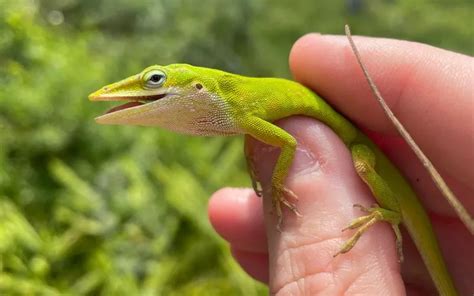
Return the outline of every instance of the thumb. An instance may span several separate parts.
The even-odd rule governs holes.
[[[269,286],[271,294],[296,295],[313,295],[319,293],[327,295],[338,295],[349,292],[351,293],[399,295],[403,293],[404,287],[400,274],[394,236],[388,224],[379,223],[369,228],[349,253],[334,257],[344,242],[353,234],[355,230],[340,231],[355,218],[364,214],[359,210],[353,207],[353,203],[369,206],[373,203],[370,192],[354,170],[350,153],[340,139],[326,126],[309,118],[298,117],[279,121],[279,125],[295,137],[298,143],[296,154],[285,185],[296,194],[299,199],[295,203],[302,217],[298,217],[287,208],[283,208],[283,222],[281,226],[281,232],[276,229],[277,218],[269,196],[264,197],[264,212],[268,241],[269,263]],[[269,192],[271,176],[279,151],[254,140],[249,140],[247,146],[265,192]]]

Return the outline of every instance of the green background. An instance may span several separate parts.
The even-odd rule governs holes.
[[[207,219],[206,206],[209,195],[223,185],[249,186],[245,172],[241,138],[201,138],[178,135],[156,128],[99,126],[92,119],[107,108],[107,104],[91,104],[86,95],[106,84],[138,72],[147,65],[183,62],[212,67],[248,75],[290,77],[286,60],[291,46],[299,36],[312,31],[341,35],[344,23],[349,22],[356,34],[414,40],[473,55],[472,0],[440,1],[400,0],[353,1],[255,0],[222,1],[214,0],[0,0],[0,295],[266,295],[266,288],[248,277],[231,258],[226,243],[214,233]]]

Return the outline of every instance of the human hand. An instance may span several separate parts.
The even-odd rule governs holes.
[[[217,232],[230,242],[233,256],[251,276],[269,285],[271,294],[367,294],[402,294],[405,289],[410,293],[436,293],[422,260],[405,232],[403,246],[405,258],[400,271],[393,232],[387,223],[378,223],[370,228],[347,254],[332,257],[354,232],[341,230],[362,213],[351,205],[359,203],[368,206],[374,202],[369,191],[354,171],[350,155],[343,143],[330,129],[311,119],[299,117],[278,121],[279,125],[295,136],[298,142],[297,153],[286,184],[300,197],[296,205],[303,216],[299,218],[285,210],[281,234],[275,228],[275,220],[269,199],[260,200],[250,189],[223,189],[214,194],[209,204],[209,216]],[[474,126],[472,117],[474,106],[472,98],[473,58],[424,45],[403,41],[358,37],[355,41],[372,77],[391,108],[444,177],[470,213],[474,212],[474,188]],[[310,34],[302,38],[294,45],[290,58],[290,65],[296,79],[311,88],[358,125],[370,131],[369,135],[393,161],[410,181],[429,213],[450,271],[461,294],[473,293],[474,260],[471,256],[474,245],[474,237],[470,235],[433,184],[428,174],[405,143],[401,140],[373,97],[345,37]],[[251,140],[248,144],[254,158],[264,187],[268,185],[278,150]]]

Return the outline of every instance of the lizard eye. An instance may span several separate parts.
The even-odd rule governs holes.
[[[158,88],[162,86],[166,79],[166,74],[161,71],[157,70],[153,70],[145,74],[144,78],[145,86],[148,88]]]

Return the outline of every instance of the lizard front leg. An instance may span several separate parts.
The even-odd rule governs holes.
[[[249,150],[248,142],[251,137],[250,135],[245,135],[244,153],[246,161],[247,166],[247,170],[249,174],[251,180],[252,186],[255,192],[258,197],[262,197],[263,196],[263,192],[260,180],[259,179],[259,174],[256,168],[254,160],[252,157],[251,153]]]
[[[294,157],[297,143],[295,138],[279,127],[269,122],[257,117],[252,117],[250,118],[246,118],[244,128],[247,134],[266,144],[280,148],[280,154],[272,174],[271,183],[272,205],[278,217],[277,229],[280,229],[282,221],[282,213],[281,204],[283,204],[293,211],[296,215],[300,216],[295,205],[288,199],[297,199],[296,195],[290,190],[283,185]]]

